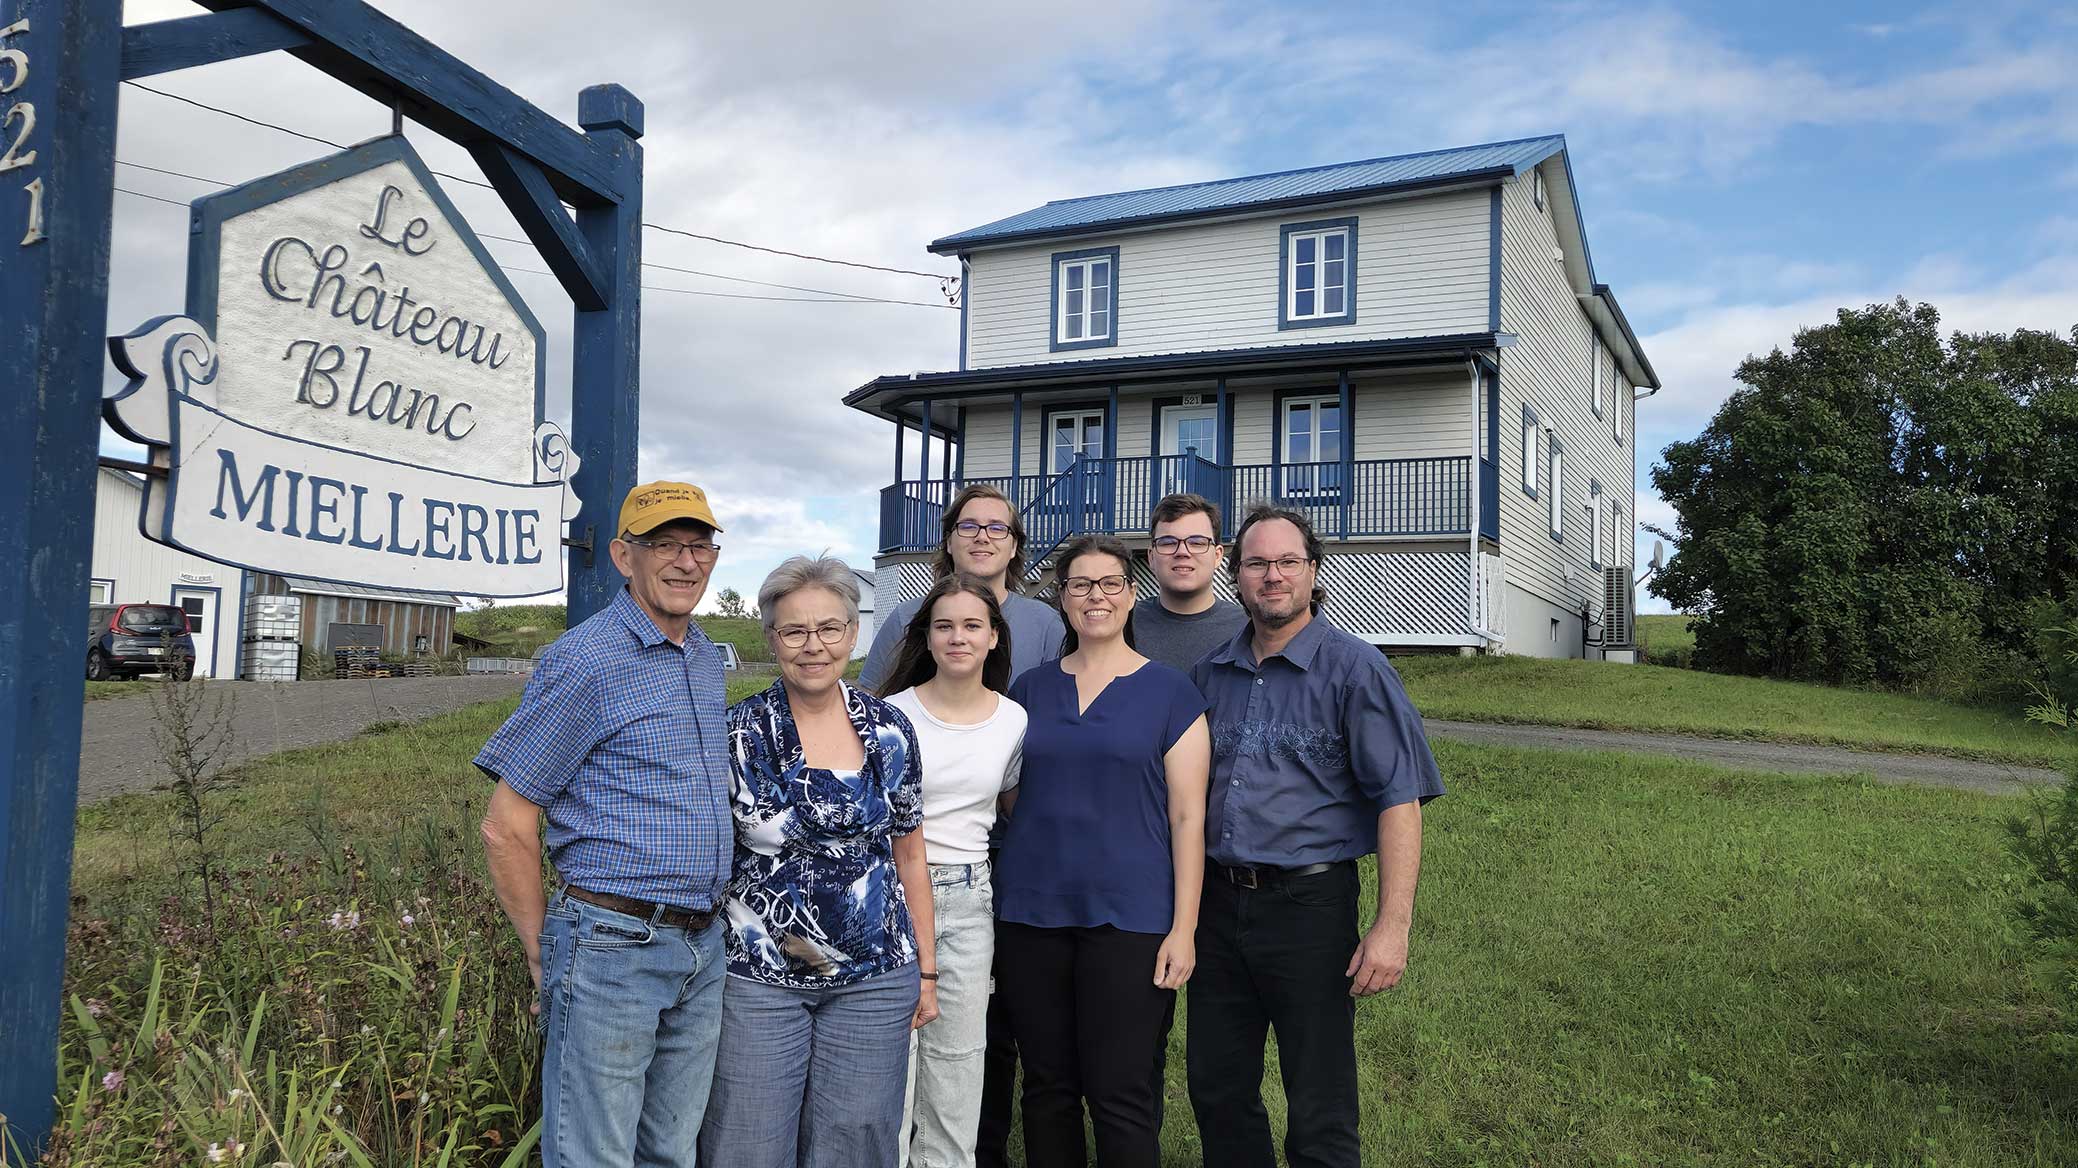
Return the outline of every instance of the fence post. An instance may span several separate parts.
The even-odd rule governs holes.
[[[0,505],[0,547],[6,548],[3,594],[12,598],[0,616],[0,942],[0,1108],[15,1155],[35,1161],[52,1124],[82,715],[83,672],[80,636],[86,621],[104,354],[121,38],[121,6],[104,0],[26,0],[0,21],[0,108],[9,112],[0,137],[10,165],[0,176]]]

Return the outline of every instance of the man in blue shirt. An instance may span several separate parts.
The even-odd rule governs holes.
[[[725,966],[721,930],[714,925],[734,857],[721,653],[689,617],[706,589],[719,549],[716,523],[703,491],[685,483],[659,482],[636,487],[624,501],[611,554],[628,585],[609,606],[564,634],[543,655],[515,713],[485,744],[475,764],[497,781],[481,828],[495,891],[525,950],[544,1024],[542,1156],[545,1168],[642,1164],[692,1168],[714,1068]],[[544,898],[539,849],[544,814],[549,855],[562,888]]]
[[[1263,507],[1252,512],[1237,531],[1233,572],[1251,624],[1193,668],[1192,677],[1211,705],[1214,761],[1208,800],[1206,881],[1197,932],[1198,966],[1189,990],[1187,1072],[1207,1168],[1273,1168],[1272,1135],[1260,1095],[1266,1031],[1275,1030],[1290,1114],[1285,1150],[1290,1168],[1357,1168],[1360,1159],[1354,1002],[1394,986],[1404,970],[1420,855],[1422,804],[1445,792],[1419,718],[1396,674],[1378,650],[1319,618],[1321,543],[1302,514]],[[1358,935],[1359,857],[1378,854],[1380,905],[1370,929]]]

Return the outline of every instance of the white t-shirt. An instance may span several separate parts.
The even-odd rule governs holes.
[[[995,712],[984,721],[970,724],[947,723],[928,711],[914,689],[907,689],[885,699],[909,717],[918,739],[922,768],[923,830],[929,864],[971,864],[988,859],[988,837],[996,819],[998,795],[1018,785],[1027,715],[1021,705],[999,695]]]

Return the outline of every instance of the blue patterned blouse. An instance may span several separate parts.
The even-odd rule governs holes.
[[[808,767],[782,682],[737,704],[729,713],[736,851],[727,902],[726,948],[729,974],[779,986],[810,990],[854,982],[917,960],[913,930],[893,856],[893,837],[916,830],[922,822],[921,767],[915,732],[904,714],[876,697],[845,684],[845,709],[864,747],[865,763],[857,772]]]

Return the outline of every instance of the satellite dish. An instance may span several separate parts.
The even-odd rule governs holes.
[[[1664,544],[1661,540],[1655,539],[1651,563],[1655,571],[1663,569],[1665,562]]]

